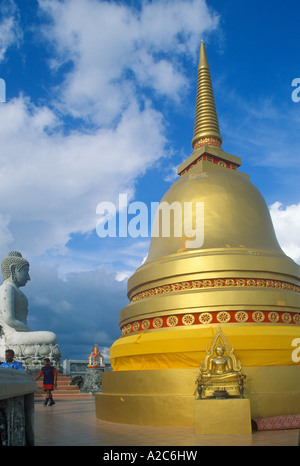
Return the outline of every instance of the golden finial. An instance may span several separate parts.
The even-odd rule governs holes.
[[[210,72],[207,60],[204,42],[202,40],[201,45],[198,72],[197,97],[196,102],[196,108],[194,132],[192,143],[193,150],[195,150],[204,145],[221,147],[222,139],[220,132],[214,97],[211,80]]]

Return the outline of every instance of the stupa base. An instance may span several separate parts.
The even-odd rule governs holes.
[[[107,372],[103,374],[102,387],[102,393],[95,394],[96,417],[105,421],[127,424],[155,426],[186,427],[195,427],[194,402],[197,397],[195,381],[199,373],[199,369],[162,369],[160,370],[147,370]],[[245,395],[250,401],[252,418],[269,417],[300,413],[300,366],[270,366],[266,367],[245,367],[244,371],[247,376]]]

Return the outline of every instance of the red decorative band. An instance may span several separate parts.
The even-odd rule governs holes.
[[[139,321],[132,322],[121,327],[122,335],[126,335],[131,333],[149,330],[155,330],[163,328],[172,328],[184,326],[188,327],[196,325],[215,324],[224,324],[235,323],[244,324],[248,323],[265,324],[281,324],[300,325],[300,313],[279,311],[221,311],[217,312],[206,312],[189,314],[165,316],[146,319]]]
[[[229,162],[219,158],[206,154],[199,156],[196,160],[195,160],[187,167],[181,172],[178,174],[181,176],[188,172],[191,168],[198,164],[201,160],[205,160],[225,168],[236,170],[238,169],[238,165]]]
[[[133,302],[156,295],[173,292],[212,288],[235,287],[246,287],[269,288],[275,288],[300,293],[300,286],[287,282],[275,280],[265,279],[239,278],[228,278],[224,279],[209,279],[188,281],[165,285],[149,289],[136,294],[132,297],[130,301]]]

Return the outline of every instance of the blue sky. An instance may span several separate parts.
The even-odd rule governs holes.
[[[292,101],[292,81],[300,76],[299,22],[300,4],[298,0],[281,1],[215,0],[104,1],[96,0],[0,0],[0,77],[6,82],[6,103],[0,103],[0,252],[2,258],[11,250],[19,250],[31,263],[31,280],[24,290],[29,300],[29,324],[33,330],[52,330],[57,334],[63,358],[86,359],[96,340],[105,356],[114,339],[119,338],[118,313],[127,303],[126,280],[144,260],[149,248],[149,238],[99,238],[96,233],[96,206],[103,201],[117,202],[119,193],[127,193],[130,201],[158,202],[176,179],[176,169],[191,153],[200,40],[204,39],[210,66],[224,150],[242,158],[241,171],[248,174],[264,196],[269,206],[278,238],[283,248],[295,261],[300,262],[300,191],[299,187],[300,123],[300,103]]]

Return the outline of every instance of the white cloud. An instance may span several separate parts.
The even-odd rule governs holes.
[[[160,115],[150,107],[141,112],[134,104],[126,109],[116,129],[98,130],[91,134],[80,134],[75,132],[65,136],[59,129],[49,134],[48,130],[55,128],[57,121],[54,115],[47,107],[39,108],[32,105],[27,98],[20,97],[4,104],[0,117],[0,138],[3,144],[3,149],[0,154],[1,171],[0,176],[0,195],[2,200],[0,213],[5,221],[2,229],[0,249],[7,248],[7,243],[13,237],[20,248],[33,255],[44,253],[47,249],[66,244],[72,232],[88,232],[96,227],[96,207],[99,202],[110,200],[115,201],[119,192],[129,192],[133,189],[135,177],[142,173],[156,160],[161,157],[165,141]],[[140,149],[144,144],[148,147],[146,154]],[[143,130],[151,126],[151,132]],[[34,243],[36,250],[30,248]]]
[[[300,263],[300,204],[292,205],[284,207],[282,203],[276,202],[270,207],[270,211],[275,231],[279,242],[284,252],[290,257],[298,263]]]
[[[204,33],[217,29],[218,19],[209,12],[204,0],[141,1],[140,8],[131,8],[126,3],[91,0],[40,0],[39,5],[50,21],[37,25],[34,38],[45,41],[45,59],[58,87],[49,88],[46,105],[35,101],[33,97],[22,94],[1,105],[0,120],[0,253],[3,258],[11,248],[19,250],[31,263],[31,280],[26,287],[25,293],[29,299],[29,325],[35,330],[53,330],[57,335],[64,357],[81,358],[89,355],[92,346],[97,339],[107,358],[108,348],[119,335],[118,316],[120,309],[128,303],[126,295],[126,278],[140,265],[148,250],[148,241],[130,241],[110,244],[105,241],[70,250],[66,245],[74,233],[88,233],[96,227],[96,208],[99,202],[110,201],[117,203],[119,193],[128,193],[129,202],[134,194],[136,180],[172,149],[166,138],[166,124],[160,110],[155,104],[163,98],[171,99],[172,104],[182,101],[189,82],[181,60],[187,58],[197,60],[200,40]],[[16,8],[7,13],[0,29],[0,59],[7,56],[10,44],[19,45],[22,60],[26,60],[27,48],[22,49],[22,36]],[[68,123],[70,117],[75,117],[70,130]],[[95,335],[91,330],[91,321],[95,328]]]
[[[8,247],[18,249],[30,257],[43,254],[48,250],[61,254],[66,252],[65,246],[73,232],[90,232],[96,225],[96,206],[103,201],[115,201],[120,192],[134,193],[135,180],[165,154],[167,145],[163,117],[142,86],[149,86],[157,93],[176,99],[187,82],[184,71],[176,64],[182,53],[194,56],[204,31],[211,31],[217,27],[218,19],[210,14],[204,0],[182,0],[143,2],[140,11],[118,3],[93,0],[40,0],[39,5],[52,21],[48,29],[40,24],[38,33],[44,37],[47,54],[51,46],[53,54],[46,56],[60,83],[56,89],[49,89],[49,105],[34,104],[29,96],[20,95],[1,106],[0,119],[0,137],[2,148],[0,154],[0,217],[0,253],[6,255]],[[66,131],[65,118],[71,115],[87,121],[89,126],[88,130],[82,126]],[[72,61],[68,72],[61,72],[60,65]],[[16,25],[9,30],[18,31],[20,26]],[[10,14],[16,22],[16,12]]]
[[[182,0],[143,2],[140,11],[121,4],[92,0],[69,0],[62,2],[55,0],[40,0],[39,4],[43,11],[51,17],[53,23],[43,30],[47,38],[55,44],[56,54],[51,66],[57,70],[62,63],[73,61],[73,69],[67,75],[58,95],[59,104],[77,117],[90,118],[99,124],[105,124],[117,117],[130,101],[137,99],[137,89],[144,86],[152,88],[158,93],[177,99],[188,83],[187,78],[177,61],[181,54],[188,54],[194,57],[201,37],[204,31],[211,31],[218,26],[218,17],[210,14],[204,0]]]
[[[132,270],[128,270],[130,271],[123,271],[117,272],[116,276],[116,280],[119,282],[126,280],[132,275]]]
[[[105,362],[109,362],[110,360],[110,349],[107,347],[103,347],[101,348],[100,346],[100,351],[103,357],[104,361]]]
[[[0,61],[4,60],[6,53],[8,48],[13,45],[17,46],[20,42],[23,35],[20,27],[18,23],[18,12],[15,3],[11,0],[5,0],[5,2],[1,2],[1,10],[0,33]]]

